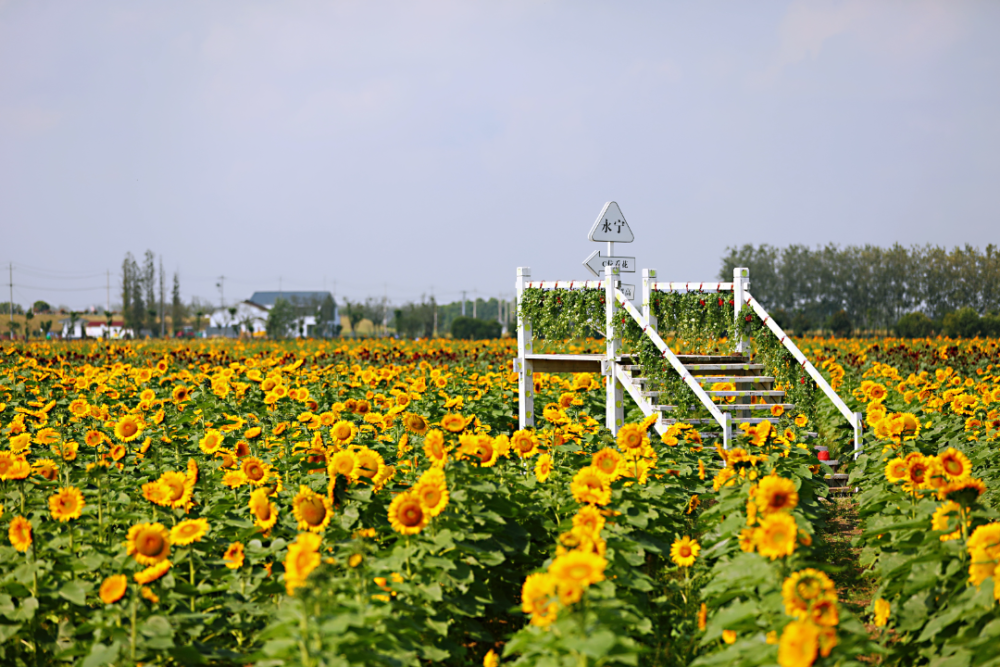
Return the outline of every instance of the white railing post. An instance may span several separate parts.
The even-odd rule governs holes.
[[[728,411],[723,413],[723,448],[727,451],[731,448],[733,435],[732,430],[732,416]]]
[[[618,365],[617,361],[621,343],[615,335],[614,326],[615,318],[619,316],[616,292],[619,286],[619,269],[615,267],[605,266],[606,339],[606,369],[608,373],[606,383],[606,426],[615,436],[623,424],[624,414],[623,406],[624,396],[623,387],[618,377]]]
[[[518,373],[519,421],[519,428],[523,429],[530,426],[534,427],[534,397],[533,362],[525,357],[532,352],[532,333],[530,320],[526,318],[521,307],[524,290],[531,276],[530,267],[518,267],[516,283],[516,304],[518,356],[514,363],[514,370]]]
[[[738,267],[733,270],[734,317],[734,319],[738,319],[742,308],[746,300],[746,294],[749,289],[749,270],[745,267]],[[743,354],[747,349],[747,343],[742,339],[742,335],[737,332],[734,351],[739,354]]]
[[[862,452],[863,444],[863,414],[860,412],[854,412],[855,419],[854,430],[855,434],[854,443],[854,452],[853,457],[856,461]]]
[[[657,320],[652,309],[652,285],[656,278],[656,269],[642,269],[642,301],[643,315],[649,323],[649,328],[656,332],[657,329]]]

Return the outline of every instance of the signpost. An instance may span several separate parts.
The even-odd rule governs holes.
[[[635,257],[627,256],[614,256],[614,242],[629,243],[634,242],[634,236],[617,203],[612,201],[605,204],[597,219],[594,223],[588,235],[588,240],[607,243],[607,254],[602,256],[600,250],[594,252],[585,259],[583,263],[589,271],[599,278],[604,277],[604,266],[618,267],[621,273],[635,273]],[[630,300],[634,299],[635,285],[621,284],[622,293]]]

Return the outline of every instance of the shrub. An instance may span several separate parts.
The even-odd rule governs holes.
[[[934,328],[934,322],[925,314],[921,312],[911,312],[901,317],[897,322],[895,326],[896,333],[899,337],[906,338],[921,338],[928,337],[932,332]]]
[[[484,320],[466,317],[458,317],[452,322],[451,331],[453,338],[467,340],[496,339],[500,337],[501,333],[501,326],[499,322],[494,320]]]
[[[952,313],[945,315],[943,321],[943,333],[948,336],[953,337],[971,338],[979,335],[982,331],[982,322],[977,312],[972,307],[966,307]]]
[[[843,337],[849,337],[853,330],[853,325],[848,315],[845,310],[839,310],[831,315],[827,320],[826,327],[833,332],[836,336]]]

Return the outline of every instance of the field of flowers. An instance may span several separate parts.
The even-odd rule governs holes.
[[[1000,354],[996,341],[807,339],[801,346],[868,422],[865,453],[851,463],[850,431],[830,408],[820,405],[814,414],[774,411],[774,422],[745,428],[729,452],[682,423],[660,438],[635,408],[616,438],[603,427],[604,389],[601,376],[535,374],[539,428],[518,431],[513,342],[393,341],[5,344],[0,350],[0,652],[1,664],[419,665],[770,665],[932,664],[952,666],[1000,664],[993,647],[1000,638],[998,484]],[[860,529],[851,552],[864,572],[852,580],[831,558],[831,519],[852,503],[831,500],[814,444],[825,444],[849,468]]]

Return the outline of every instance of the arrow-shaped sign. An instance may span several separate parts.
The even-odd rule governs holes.
[[[621,273],[635,272],[635,257],[606,256],[602,257],[600,250],[596,250],[582,262],[594,275],[600,278],[604,277],[604,268],[608,266],[618,267]]]

